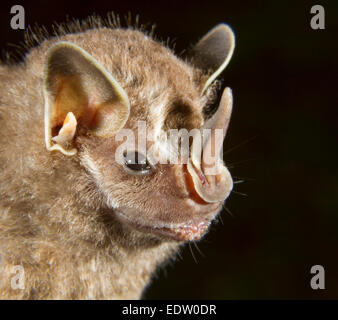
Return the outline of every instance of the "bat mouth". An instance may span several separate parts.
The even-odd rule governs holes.
[[[119,211],[115,210],[116,215],[119,220],[123,223],[139,231],[146,233],[152,234],[158,236],[167,240],[174,240],[179,242],[190,241],[195,241],[200,239],[205,234],[208,229],[211,222],[210,220],[201,220],[192,221],[182,224],[170,224],[148,225],[138,222],[133,221],[128,217]]]

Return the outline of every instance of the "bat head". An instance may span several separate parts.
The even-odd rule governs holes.
[[[102,207],[127,228],[162,239],[173,239],[177,241],[197,240],[205,234],[211,221],[215,218],[232,189],[232,178],[222,159],[222,144],[229,123],[232,106],[232,93],[228,87],[224,90],[218,106],[211,112],[205,112],[215,99],[215,80],[228,64],[234,50],[234,35],[228,25],[220,24],[210,31],[190,50],[185,60],[178,58],[167,48],[139,31],[118,29],[114,30],[104,29],[87,31],[79,36],[69,35],[49,48],[46,56],[43,91],[45,104],[45,141],[47,150],[52,153],[62,153],[62,157],[71,157],[80,163],[84,174],[89,175],[95,183],[97,193],[103,200]]]

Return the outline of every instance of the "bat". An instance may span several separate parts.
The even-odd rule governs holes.
[[[203,238],[219,213],[233,186],[232,178],[222,158],[222,143],[229,124],[232,107],[232,93],[230,88],[225,88],[216,106],[220,85],[219,77],[231,59],[235,44],[233,30],[226,24],[217,25],[183,56],[179,56],[149,33],[135,28],[122,28],[113,23],[101,26],[97,18],[91,18],[86,25],[68,24],[57,36],[48,37],[29,50],[23,62],[18,64],[0,63],[0,160],[1,172],[0,195],[0,299],[139,299],[150,282],[155,271],[173,257],[183,244]],[[168,138],[169,134],[178,133],[178,140]],[[20,266],[21,273],[15,273],[15,266]]]

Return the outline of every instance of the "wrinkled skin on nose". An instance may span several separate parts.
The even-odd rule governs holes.
[[[228,196],[232,190],[233,184],[232,178],[228,170],[221,159],[223,142],[229,124],[232,108],[232,93],[230,88],[226,88],[223,92],[219,107],[213,116],[207,120],[201,129],[201,138],[197,137],[193,139],[190,157],[186,167],[189,174],[186,182],[189,188],[193,188],[198,197],[206,203],[212,203],[224,201]]]

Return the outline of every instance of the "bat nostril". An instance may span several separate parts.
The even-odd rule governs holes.
[[[189,196],[194,200],[199,203],[207,204],[221,202],[225,200],[231,192],[233,184],[231,176],[227,168],[223,165],[218,165],[218,173],[213,175],[209,175],[199,169],[195,167],[193,163],[189,161],[187,165],[184,165],[185,175],[185,179],[186,187],[189,193]]]
[[[203,205],[208,204],[208,202],[204,201],[198,194],[196,191],[193,180],[187,168],[187,166],[185,163],[183,166],[183,172],[185,181],[185,185],[188,192],[190,198],[195,202]],[[203,184],[208,184],[208,183],[203,173],[200,174],[202,174],[200,178],[204,180],[201,180],[205,183]]]

